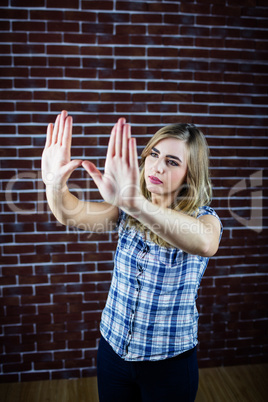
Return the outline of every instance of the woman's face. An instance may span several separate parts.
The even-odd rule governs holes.
[[[167,207],[175,200],[180,191],[180,187],[185,183],[187,170],[187,149],[184,141],[174,138],[165,138],[167,139],[160,140],[151,150],[145,161],[145,180],[146,186],[152,197],[152,202],[159,205]]]

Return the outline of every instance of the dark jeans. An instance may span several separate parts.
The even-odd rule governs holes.
[[[181,355],[168,359],[157,361],[149,361],[133,362],[125,361],[116,354],[111,347],[103,337],[101,337],[98,353],[98,360],[97,364],[98,372],[98,386],[100,402],[193,402],[197,393],[198,383],[198,369],[196,352],[196,348]]]

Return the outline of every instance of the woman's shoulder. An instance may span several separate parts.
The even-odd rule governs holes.
[[[212,207],[208,206],[202,206],[198,208],[197,214],[197,218],[198,218],[205,215],[210,215],[214,216],[220,220],[219,216],[218,215],[214,209]]]

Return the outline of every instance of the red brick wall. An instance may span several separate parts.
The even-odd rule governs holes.
[[[267,179],[267,74],[268,6],[265,0],[134,1],[38,0],[2,0],[0,14],[1,66],[1,165],[2,187],[1,210],[1,324],[1,382],[78,377],[96,375],[96,354],[100,318],[107,294],[112,271],[112,262],[116,241],[115,234],[91,234],[85,231],[65,228],[56,222],[47,207],[43,185],[40,176],[40,161],[47,126],[64,107],[74,118],[73,156],[92,160],[103,168],[110,129],[118,117],[125,116],[132,126],[140,151],[147,140],[159,127],[174,122],[193,122],[203,129],[210,145],[214,196],[213,206],[221,217],[225,228],[219,252],[209,263],[199,294],[200,328],[199,367],[267,362],[267,227],[265,202]],[[71,179],[73,189],[86,199],[98,199],[99,195],[84,171],[80,168]]]

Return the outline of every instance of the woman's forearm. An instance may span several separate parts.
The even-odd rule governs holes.
[[[126,212],[134,217],[149,229],[171,245],[191,254],[195,254],[203,256],[212,256],[217,250],[220,229],[218,223],[217,218],[210,216],[202,217],[198,219],[177,211],[159,206],[150,202],[143,197],[138,197],[135,201],[135,205],[130,208],[123,208]]]
[[[119,213],[118,208],[105,202],[95,202],[79,200],[79,199],[69,192],[67,185],[62,190],[58,190],[48,185],[46,191],[48,203],[52,212],[58,221],[64,225],[78,227],[84,230],[95,232],[104,232],[114,230],[117,222]]]
[[[46,186],[46,192],[47,200],[50,208],[53,214],[59,222],[64,225],[68,225],[71,220],[74,221],[75,219],[81,211],[83,207],[79,199],[69,192],[67,185],[62,189],[57,189],[52,186]]]

